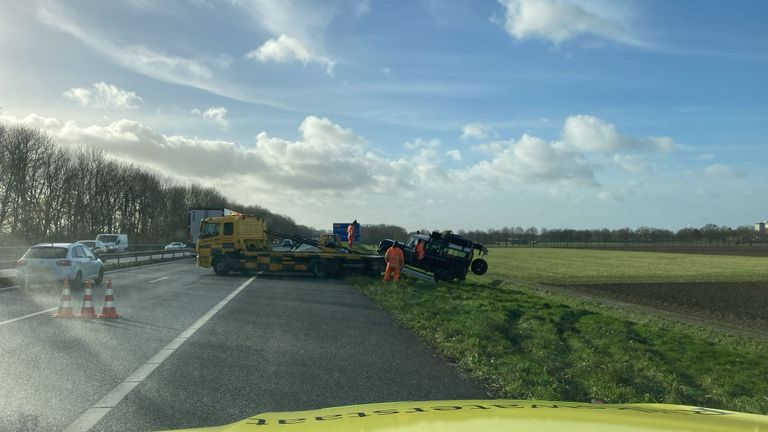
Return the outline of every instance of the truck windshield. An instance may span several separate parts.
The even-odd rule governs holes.
[[[117,239],[117,235],[99,235],[98,237],[97,235],[97,240],[101,241],[105,243],[115,243]]]
[[[201,228],[201,232],[200,237],[203,238],[215,236],[219,235],[219,224],[215,223],[204,223]]]

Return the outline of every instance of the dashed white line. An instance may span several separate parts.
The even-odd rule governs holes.
[[[4,321],[0,321],[0,326],[8,324],[39,315],[51,312],[57,309],[58,309],[58,307],[55,307],[48,309],[30,314]]]
[[[87,432],[92,428],[118,404],[137,386],[148,376],[180,346],[219,311],[256,278],[255,275],[242,284],[181,333],[175,339],[156,354],[151,359],[141,366],[120,384],[90,408],[65,429],[64,432]]]
[[[153,283],[168,279],[171,277],[167,276],[166,277],[162,277],[154,280],[149,281],[149,283]]]

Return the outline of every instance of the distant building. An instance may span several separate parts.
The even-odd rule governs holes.
[[[759,234],[765,234],[766,232],[766,226],[768,223],[768,221],[764,222],[761,222],[755,223],[754,228]]]

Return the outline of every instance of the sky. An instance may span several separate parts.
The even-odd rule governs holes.
[[[236,0],[24,1],[0,0],[0,121],[45,129],[62,146],[97,146],[114,157],[178,181],[216,187],[233,201],[261,206],[317,228],[328,229],[333,222],[390,223],[411,229],[480,229],[510,227],[586,228],[651,226],[674,229],[711,223],[736,227],[768,218],[768,1],[569,0]]]

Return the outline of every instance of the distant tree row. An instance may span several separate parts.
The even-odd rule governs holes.
[[[0,245],[28,244],[44,241],[70,241],[93,238],[99,233],[127,233],[131,243],[163,243],[169,241],[186,239],[187,213],[189,208],[227,208],[263,216],[274,229],[313,236],[316,230],[296,224],[290,217],[274,214],[258,206],[246,206],[230,201],[214,188],[195,185],[183,185],[107,156],[101,151],[92,147],[72,150],[57,146],[48,134],[22,125],[9,126],[0,123]]]
[[[390,239],[403,240],[408,236],[408,232],[402,227],[394,225],[379,224],[373,225],[367,225],[361,225],[360,234],[360,242],[366,244],[377,244],[384,239]]]
[[[487,244],[529,244],[533,242],[542,243],[652,243],[656,244],[673,243],[706,244],[729,244],[746,243],[755,239],[757,234],[751,226],[741,226],[734,228],[712,224],[707,224],[699,228],[684,228],[674,231],[667,229],[642,226],[634,229],[628,227],[617,229],[560,229],[509,227],[498,229],[464,231],[460,229],[458,233],[475,241]]]

